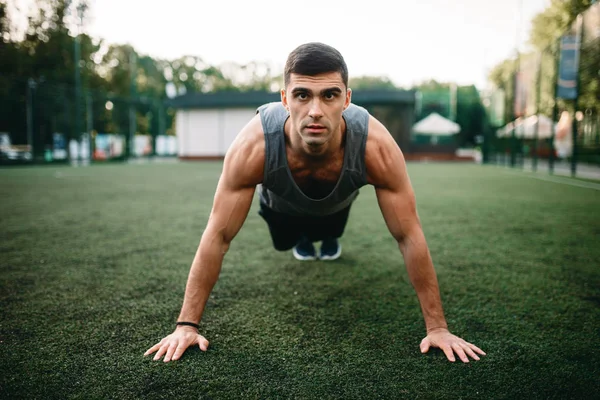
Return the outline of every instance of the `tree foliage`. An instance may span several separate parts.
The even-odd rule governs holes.
[[[555,102],[555,90],[556,78],[559,56],[559,44],[560,37],[574,28],[578,15],[583,15],[584,22],[593,17],[588,14],[592,0],[551,0],[549,6],[532,19],[529,41],[532,50],[521,54],[519,59],[513,58],[504,60],[495,66],[491,71],[488,78],[496,87],[505,91],[506,95],[506,120],[512,119],[512,107],[514,103],[514,95],[515,75],[518,68],[526,75],[526,85],[529,99],[527,113],[532,115],[538,111],[537,90],[538,79],[540,80],[539,112],[548,115],[552,115]],[[588,109],[597,114],[600,110],[600,37],[588,37],[584,35],[581,48],[579,72],[579,109],[584,110]],[[558,110],[571,110],[573,106],[572,102],[556,99]],[[598,24],[598,18],[589,22],[593,24]],[[537,73],[541,68],[541,74],[539,78]]]
[[[35,129],[34,135],[40,143],[34,143],[38,149],[51,141],[53,132],[63,132],[69,137],[77,137],[73,122],[74,108],[78,100],[83,118],[87,118],[86,111],[91,111],[93,128],[99,132],[114,133],[128,133],[130,121],[129,104],[134,103],[137,134],[155,134],[159,132],[159,109],[166,98],[189,92],[199,92],[261,90],[277,90],[282,80],[280,75],[274,74],[268,65],[254,61],[245,65],[230,63],[217,66],[208,64],[198,56],[183,56],[174,60],[157,59],[139,53],[131,45],[111,44],[96,40],[84,33],[77,35],[77,20],[85,21],[89,0],[37,0],[23,38],[16,38],[6,0],[0,0],[0,54],[3,58],[0,67],[0,131],[10,132],[14,143],[25,143],[27,127],[26,103],[31,100]],[[76,74],[75,53],[77,47],[79,52],[79,72],[81,79],[81,90],[78,98],[75,84]],[[164,123],[167,133],[173,133],[173,111],[167,110]]]
[[[553,47],[562,34],[568,30],[579,14],[589,8],[592,3],[592,0],[551,0],[550,5],[544,10],[535,16],[532,21],[529,42],[539,51]]]
[[[351,77],[349,80],[349,87],[355,90],[369,89],[372,90],[374,89],[379,90],[397,90],[398,88],[388,77],[380,76],[358,76],[356,77]]]

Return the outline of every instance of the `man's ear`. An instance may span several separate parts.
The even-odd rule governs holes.
[[[287,97],[285,89],[281,89],[280,93],[281,97],[281,101],[284,107],[289,111],[289,106],[287,101]]]
[[[352,90],[353,89],[348,88],[347,90],[345,102],[344,106],[344,110],[348,108],[351,102]]]

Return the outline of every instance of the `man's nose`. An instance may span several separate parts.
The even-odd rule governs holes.
[[[322,114],[321,103],[318,99],[314,99],[311,103],[311,105],[309,111],[309,116],[312,118],[316,119],[322,117],[323,113]]]

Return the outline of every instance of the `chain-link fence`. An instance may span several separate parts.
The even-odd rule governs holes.
[[[173,110],[166,108],[161,99],[154,98],[121,96],[102,91],[76,90],[74,85],[47,81],[43,79],[5,78],[0,81],[0,88],[3,94],[0,99],[0,159],[2,163],[92,162],[121,161],[136,158],[158,156],[173,156],[177,154],[176,141],[172,127],[174,114]]]

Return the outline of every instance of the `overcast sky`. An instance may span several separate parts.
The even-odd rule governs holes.
[[[159,1],[137,0],[92,0],[86,31],[111,43],[130,43],[139,52],[157,57],[171,59],[186,55],[200,56],[206,62],[217,65],[225,61],[244,63],[251,61],[268,62],[279,72],[289,52],[299,44],[311,41],[320,41],[336,47],[344,55],[351,75],[383,75],[403,86],[430,79],[483,86],[489,69],[498,62],[514,54],[517,43],[523,45],[527,39],[532,17],[548,5],[550,0],[371,0],[367,1],[345,0],[305,0],[292,2],[277,0],[244,1],[240,0],[179,0]],[[21,8],[34,0],[14,0],[22,4]]]

